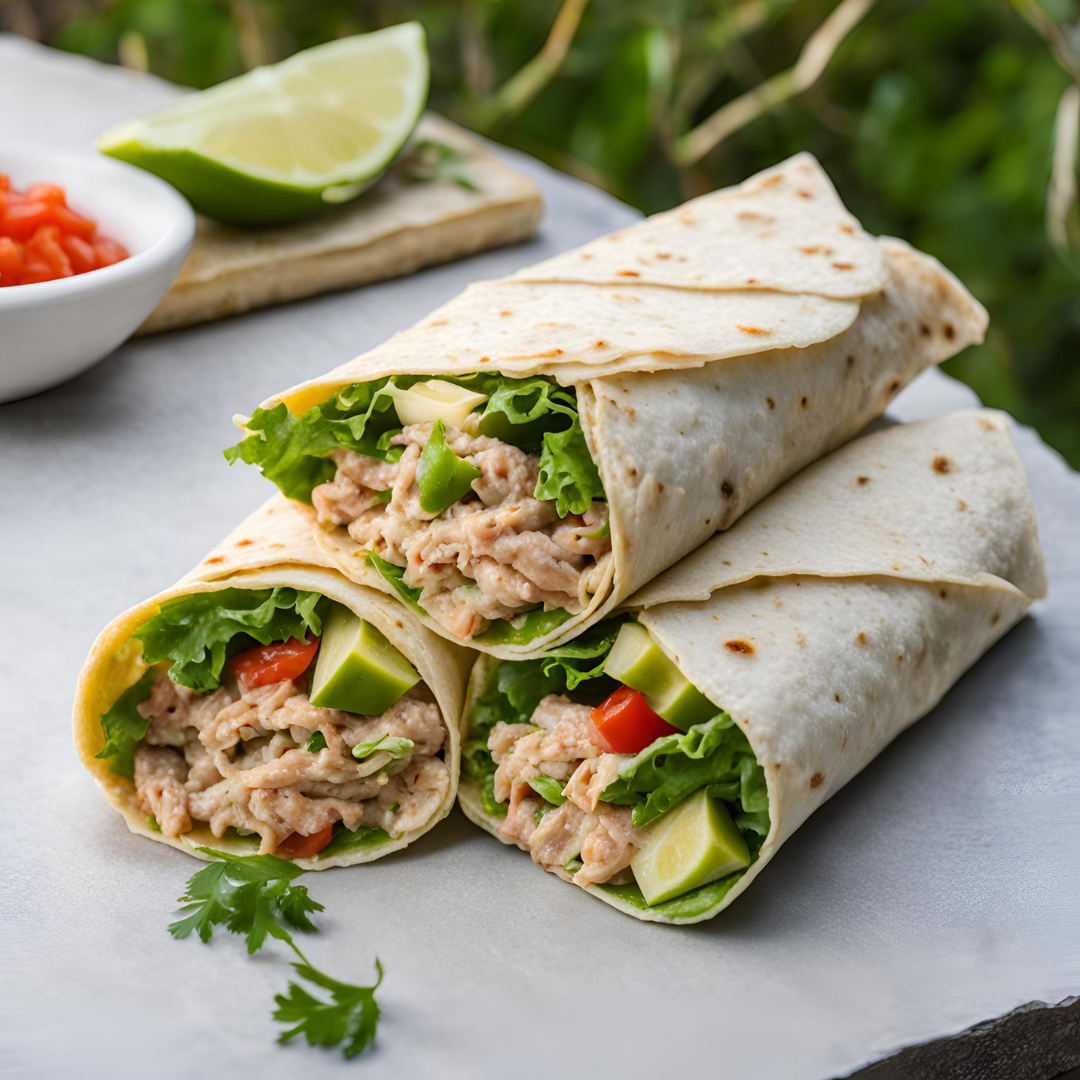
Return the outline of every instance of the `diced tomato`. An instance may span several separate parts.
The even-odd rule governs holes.
[[[66,205],[66,197],[62,188],[57,185],[39,182],[28,186],[24,194],[28,200],[44,202],[50,205],[62,207]]]
[[[229,661],[230,667],[243,689],[248,690],[286,680],[296,680],[307,670],[319,645],[319,638],[315,637],[304,643],[294,638],[286,642],[255,646],[234,655]]]
[[[84,273],[97,267],[97,258],[95,250],[91,243],[79,236],[70,233],[62,236],[60,242],[71,263],[72,268],[75,274]]]
[[[96,223],[68,207],[64,188],[48,183],[32,183],[24,192],[13,189],[7,174],[0,174],[0,287],[42,282],[85,273],[129,258],[129,252],[116,241],[98,233]]]
[[[55,225],[47,225],[38,229],[27,243],[26,248],[28,257],[39,256],[50,267],[55,277],[70,277],[73,273],[70,261],[60,242],[60,234],[59,227]]]
[[[0,236],[0,287],[18,284],[21,279],[23,268],[23,246],[15,240],[5,236]]]
[[[5,234],[17,239],[26,240],[39,228],[50,223],[52,219],[52,209],[48,204],[41,202],[21,202],[9,201],[5,208],[2,227]]]
[[[277,854],[283,857],[296,859],[305,858],[310,858],[325,848],[330,842],[333,833],[334,825],[330,824],[315,834],[305,835],[293,831],[277,848]]]
[[[93,245],[97,256],[99,267],[107,266],[121,261],[129,257],[128,253],[124,247],[115,241],[99,235],[94,238]]]
[[[96,224],[67,207],[61,206],[53,208],[53,217],[56,223],[67,232],[79,236],[84,239],[89,240],[95,236],[96,230]],[[127,253],[118,243],[116,247],[125,252],[122,257],[127,257]]]
[[[622,686],[592,711],[591,716],[596,728],[615,753],[637,753],[659,738],[678,731],[649,707],[640,691]]]

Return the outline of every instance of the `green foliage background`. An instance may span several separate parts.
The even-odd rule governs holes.
[[[835,0],[502,0],[121,0],[93,3],[67,0],[52,25],[38,25],[39,36],[59,47],[148,69],[198,88],[330,38],[417,17],[425,24],[432,55],[432,106],[449,116],[596,183],[649,213],[734,181],[801,148],[820,157],[846,201],[871,231],[898,234],[947,263],[991,310],[988,342],[945,365],[992,404],[1033,425],[1077,467],[1080,463],[1080,261],[1047,239],[1047,197],[1059,100],[1078,72],[1077,0],[950,0],[867,0],[868,14],[842,42],[815,86],[765,111],[692,164],[678,164],[678,138],[717,108],[793,64],[806,40],[837,5]],[[541,51],[559,12],[574,24],[566,53],[521,71]],[[1068,220],[1076,240],[1075,206]]]

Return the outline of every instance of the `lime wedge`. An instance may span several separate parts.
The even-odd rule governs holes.
[[[650,906],[670,899],[749,865],[750,856],[745,842],[724,805],[700,789],[645,829],[644,846],[635,854],[630,865],[641,892]]]
[[[256,69],[153,114],[111,129],[97,139],[98,150],[161,176],[183,193],[197,210],[220,220],[243,225],[291,220],[355,198],[384,172],[411,134],[424,108],[428,87],[428,61],[424,32],[419,22],[409,22],[371,33],[345,38],[305,50],[275,65]]]

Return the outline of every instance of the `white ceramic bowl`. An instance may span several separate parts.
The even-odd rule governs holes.
[[[65,381],[107,356],[135,331],[162,298],[184,262],[195,236],[195,218],[190,205],[176,190],[152,174],[104,156],[27,146],[1,145],[0,172],[8,174],[14,187],[21,190],[35,181],[54,183],[64,187],[70,208],[96,221],[101,232],[124,245],[131,257],[111,266],[55,281],[0,288],[0,402],[16,400]]]

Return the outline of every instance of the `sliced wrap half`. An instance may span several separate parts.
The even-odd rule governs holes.
[[[647,644],[693,691],[671,707],[672,694],[650,683],[645,661],[617,653],[626,626],[613,619],[544,660],[512,662],[482,656],[474,669],[464,720],[466,774],[459,798],[468,817],[507,843],[517,842],[547,869],[587,887],[590,894],[640,919],[683,924],[713,917],[739,895],[805,819],[885,748],[901,731],[931,710],[968,667],[1022,617],[1046,586],[1031,495],[1003,414],[979,409],[885,430],[861,438],[806,469],[725,533],[711,540],[633,597],[622,617]],[[646,728],[647,709],[617,713],[611,698],[637,695],[681,730]]]
[[[390,597],[349,581],[332,568],[313,541],[311,511],[277,496],[249,517],[177,584],[114,619],[97,638],[81,673],[74,706],[74,737],[79,757],[133,832],[207,859],[201,847],[238,854],[275,853],[311,870],[367,862],[406,846],[446,816],[456,795],[459,769],[459,717],[472,654],[425,630]],[[329,644],[358,638],[360,643],[340,665]],[[327,658],[323,708],[315,706],[324,654]]]
[[[432,630],[502,658],[534,656],[574,638],[805,465],[851,438],[918,372],[984,337],[986,312],[942,265],[897,240],[872,238],[846,210],[816,161],[804,153],[731,189],[720,191],[501,280],[477,283],[423,321],[338,369],[267,400],[243,425],[247,437],[227,454],[256,465],[291,498],[316,505],[320,548],[348,578],[397,594]]]

